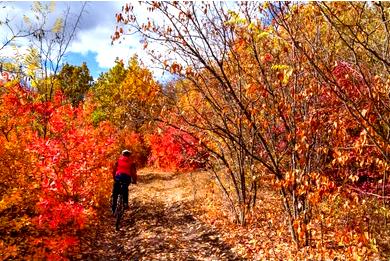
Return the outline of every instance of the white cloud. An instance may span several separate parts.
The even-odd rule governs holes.
[[[111,37],[114,32],[117,25],[115,19],[115,14],[120,11],[124,2],[116,2],[88,2],[80,23],[76,38],[72,42],[67,51],[85,56],[91,53],[96,54],[94,57],[98,66],[103,69],[108,69],[115,65],[115,60],[117,57],[126,61],[136,53],[139,58],[139,60],[143,62],[145,66],[148,66],[153,73],[158,79],[161,75],[161,71],[156,69],[156,64],[152,63],[143,48],[139,36],[135,35],[127,36],[119,41],[115,41],[113,45],[111,43]],[[21,3],[15,2],[10,3],[6,2],[6,8],[2,9],[5,11],[0,17],[4,19],[4,14],[8,17],[15,18],[15,22],[23,24],[20,14],[27,14],[31,15],[31,9],[32,2],[25,2]],[[56,7],[56,11],[49,17],[53,20],[61,16],[66,8],[71,8],[71,12],[75,14],[72,18],[76,18],[78,13],[81,9],[81,2],[59,2]],[[139,20],[145,21],[149,14],[144,5],[140,6],[136,6]],[[4,48],[0,53],[1,56],[15,57],[12,48]],[[19,46],[24,50],[23,46],[28,45],[27,39],[23,39]],[[1,30],[0,35],[1,41],[4,36],[4,30]],[[157,45],[156,49],[162,52],[162,47]],[[152,18],[159,20],[156,16]]]
[[[117,44],[111,45],[111,36],[114,32],[114,28],[110,26],[106,26],[104,27],[100,26],[87,31],[80,31],[76,40],[74,40],[69,49],[70,52],[79,53],[82,55],[86,55],[88,52],[92,52],[96,53],[96,61],[101,68],[108,68],[112,67],[115,63],[114,62],[117,57],[126,60],[134,54],[136,50],[132,48],[133,46],[137,47],[139,44],[138,40],[134,38],[129,38],[125,43],[121,44]]]

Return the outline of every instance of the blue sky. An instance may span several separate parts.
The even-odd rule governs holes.
[[[94,80],[96,80],[100,74],[101,73],[107,71],[107,68],[103,68],[99,67],[99,65],[96,61],[96,57],[97,53],[89,51],[86,55],[82,55],[78,53],[71,52],[67,53],[67,55],[64,60],[68,63],[74,65],[81,66],[84,61],[87,65]]]

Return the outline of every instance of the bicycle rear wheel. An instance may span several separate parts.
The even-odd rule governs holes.
[[[121,192],[118,196],[117,205],[115,211],[115,219],[116,217],[115,227],[117,231],[120,229],[120,223],[124,210],[123,196]]]

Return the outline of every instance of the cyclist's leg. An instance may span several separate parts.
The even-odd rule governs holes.
[[[123,189],[122,187],[123,191],[124,199],[124,203],[126,210],[128,207],[128,187],[131,181],[131,177],[127,176],[128,175],[123,175],[122,179],[123,185]]]
[[[113,187],[112,207],[112,211],[114,214],[116,207],[117,203],[117,199],[120,191],[120,183],[117,179],[116,181],[115,179]]]

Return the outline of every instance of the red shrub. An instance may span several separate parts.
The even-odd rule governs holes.
[[[159,129],[159,133],[151,135],[148,138],[149,145],[151,150],[149,158],[149,163],[166,170],[191,170],[202,167],[204,163],[205,154],[202,148],[198,146],[199,142],[196,138],[187,133],[172,127],[166,127],[162,129]]]

